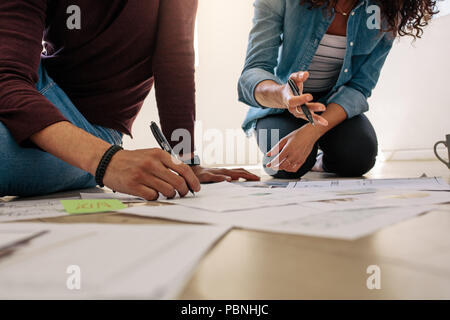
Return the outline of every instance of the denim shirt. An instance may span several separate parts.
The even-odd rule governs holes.
[[[255,128],[257,119],[273,114],[284,113],[284,109],[267,108],[260,105],[256,100],[254,94],[256,86],[264,80],[272,80],[280,84],[286,83],[291,73],[302,71],[307,71],[322,39],[334,18],[335,14],[334,9],[330,15],[321,8],[309,9],[309,5],[300,5],[300,0],[256,0],[254,4],[255,10],[253,27],[250,33],[246,60],[244,69],[238,84],[239,101],[249,105],[250,109],[242,126],[248,134]],[[391,33],[380,32],[379,28],[370,29],[374,14],[373,9],[374,1],[368,0],[361,0],[349,15],[347,30],[347,48],[342,68],[337,82],[328,94],[319,101],[325,104],[335,103],[343,107],[349,119],[368,110],[368,104],[367,100],[377,83],[382,67],[391,48],[394,38]]]

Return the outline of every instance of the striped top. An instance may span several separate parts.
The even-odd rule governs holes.
[[[304,92],[322,92],[330,90],[336,83],[343,65],[347,44],[347,37],[325,34],[321,41],[309,68],[310,77],[308,79],[304,84]]]

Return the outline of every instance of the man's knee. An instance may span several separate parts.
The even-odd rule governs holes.
[[[45,152],[31,148],[21,148],[16,142],[6,127],[0,121],[0,196],[36,196],[65,190],[89,188],[95,186],[95,179],[87,173],[64,162]]]
[[[0,120],[0,183],[0,196],[6,196],[8,188],[15,179],[13,175],[13,170],[11,170],[12,152],[11,148],[13,147],[14,141],[8,129],[4,125]]]

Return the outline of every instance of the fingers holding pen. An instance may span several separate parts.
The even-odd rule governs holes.
[[[175,172],[184,180],[186,185],[188,185],[195,192],[199,192],[201,188],[199,179],[197,177],[189,166],[183,163],[177,159],[168,154],[161,160],[166,167]]]
[[[298,84],[296,85],[302,84],[309,78],[310,74],[308,71],[298,71],[300,72],[296,72],[290,75],[289,79],[295,80],[294,81]]]
[[[308,103],[306,105],[310,111],[311,115],[314,119],[314,123],[318,124],[322,126],[328,126],[328,121],[323,117],[315,113],[316,112],[322,112],[326,109],[324,105],[320,103]],[[300,119],[308,120],[307,116],[305,114],[300,106],[295,106],[297,107],[289,107],[289,112],[297,118],[302,118]]]

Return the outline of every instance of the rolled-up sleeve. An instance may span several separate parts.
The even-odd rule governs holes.
[[[255,10],[253,23],[253,27],[250,33],[245,66],[238,83],[238,89],[239,101],[251,106],[258,107],[263,107],[256,100],[254,95],[257,85],[263,81],[270,80],[282,84],[282,81],[275,75],[275,71],[278,61],[279,48],[282,42],[282,37],[284,9],[284,1],[274,0],[256,0],[254,4]]]
[[[347,118],[352,118],[369,110],[368,99],[371,95],[378,81],[382,68],[391,49],[393,44],[393,38],[390,34],[386,33],[358,70],[352,77],[350,81],[344,85],[338,88],[336,92],[327,99],[327,104],[335,103],[341,106],[347,114]]]

